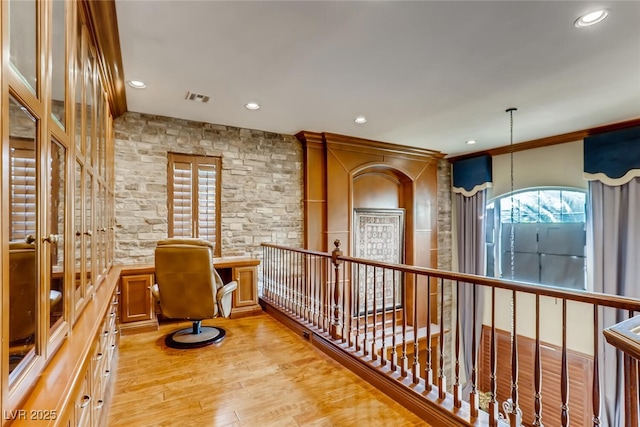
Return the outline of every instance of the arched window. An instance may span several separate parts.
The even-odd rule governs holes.
[[[544,187],[546,188],[531,188],[511,193],[489,201],[486,209],[487,239],[487,276],[512,279],[512,244],[513,246],[513,280],[577,289],[585,289],[586,279],[585,235],[586,211],[586,191],[577,189]],[[512,228],[514,237],[512,242],[511,237]]]

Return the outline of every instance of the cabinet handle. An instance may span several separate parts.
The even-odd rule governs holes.
[[[93,234],[91,230],[88,230],[83,233],[88,236],[92,236],[92,234]]]
[[[104,374],[104,377],[107,378],[110,376],[110,370],[106,370]]]
[[[95,409],[102,409],[103,405],[104,405],[104,401],[102,400],[98,400]]]
[[[104,331],[103,334],[103,336],[107,337],[109,335],[109,331]]]
[[[81,402],[80,407],[81,409],[87,407],[91,401],[91,396],[87,395],[84,395]]]
[[[101,352],[99,352],[95,358],[95,361],[100,361],[104,356],[105,355]]]
[[[57,244],[58,242],[58,235],[56,234],[51,234],[47,237],[42,237],[42,242],[45,243]]]
[[[113,317],[117,314],[114,312],[113,312],[109,314],[111,315],[109,316]]]

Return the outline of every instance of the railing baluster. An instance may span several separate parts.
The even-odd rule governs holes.
[[[541,384],[542,380],[541,357],[540,332],[540,299],[539,295],[536,295],[536,303],[535,305],[536,309],[535,314],[536,318],[535,331],[536,336],[535,341],[534,368],[534,417],[533,426],[542,426],[542,419]]]
[[[408,275],[405,275],[403,282],[403,299],[402,322],[402,352],[400,360],[401,370],[401,376],[406,378],[408,369],[407,342],[406,338],[407,328],[407,290],[406,281]]]
[[[383,267],[382,272],[382,307],[381,320],[382,324],[381,339],[381,347],[380,351],[381,355],[381,365],[386,367],[386,342],[385,344],[386,336],[386,313],[387,309],[386,298],[386,273],[387,269]]]
[[[567,316],[566,299],[562,299],[562,345],[561,368],[561,419],[562,427],[566,427],[569,425],[568,390],[568,373],[567,354],[566,331],[566,320]]]
[[[446,378],[444,370],[444,362],[445,358],[444,349],[444,285],[444,279],[441,278],[440,283],[440,311],[439,350],[439,380],[438,384],[439,390],[439,399],[445,399],[446,395]]]
[[[477,322],[477,285],[473,283],[473,291],[472,328],[471,359],[471,388],[469,400],[470,410],[472,419],[478,418],[479,412],[479,396],[477,388],[478,379],[477,378],[478,350],[477,335],[476,331],[478,327]],[[469,284],[465,284],[467,287]]]
[[[517,297],[515,289],[512,293],[512,301],[513,307],[512,318],[511,320],[513,324],[512,329],[512,335],[511,339],[512,343],[511,350],[511,388],[512,390],[511,395],[512,403],[511,410],[509,417],[511,427],[520,427],[521,422],[518,410],[518,346],[517,323]]]
[[[397,281],[398,273],[394,272],[393,271],[392,284],[392,346],[390,362],[391,364],[391,370],[395,372],[397,367],[398,358],[397,353],[396,331],[397,317],[397,303],[396,299],[397,291]]]
[[[454,341],[455,339],[454,362],[454,383],[453,387],[454,403],[454,408],[460,408],[462,404],[460,377],[460,283],[456,280],[456,309],[455,330],[455,334]]]
[[[337,339],[339,330],[341,317],[340,312],[340,301],[341,297],[340,286],[341,288],[340,279],[340,267],[341,261],[337,258],[343,254],[340,250],[340,241],[336,240],[334,243],[335,247],[332,253],[332,261],[334,265],[335,275],[334,281],[333,310],[333,318],[331,335],[333,339]]]
[[[373,298],[372,321],[372,329],[371,352],[371,357],[374,362],[377,358],[376,351],[377,327],[377,267],[373,267]]]
[[[597,427],[601,425],[600,414],[600,388],[599,365],[599,343],[600,339],[599,320],[599,311],[600,307],[597,305],[593,305],[593,331],[594,353],[592,393],[593,427]]]
[[[362,266],[361,264],[356,264],[358,265],[357,272],[357,278],[356,301],[356,308],[355,312],[356,318],[356,332],[355,345],[356,351],[361,351],[360,338],[361,311],[360,308],[360,292],[361,274],[360,274]]]
[[[427,325],[426,334],[426,350],[425,383],[425,389],[428,391],[432,391],[433,381],[432,356],[431,339],[431,276],[426,276],[427,282],[427,290],[426,288],[427,296],[426,300],[427,302],[427,311],[426,315],[427,319],[426,321]]]
[[[343,265],[343,279],[341,285],[341,297],[342,295],[341,304],[341,322],[342,326],[341,329],[341,333],[342,343],[347,342],[348,338],[348,329],[345,329],[348,327],[346,314],[347,312],[347,307],[346,307],[348,295],[347,292],[348,287],[347,286],[349,282],[347,278],[349,277],[348,272],[348,266],[346,262]]]
[[[494,427],[497,426],[498,418],[497,387],[496,367],[497,363],[496,339],[495,320],[495,302],[496,298],[495,291],[495,287],[492,287],[491,298],[491,322],[490,345],[490,381],[491,395],[488,409],[489,417],[489,423],[490,427]]]
[[[418,289],[417,284],[417,275],[413,273],[413,320],[414,356],[412,373],[413,375],[413,383],[416,384],[419,382],[420,376],[419,349],[418,330],[419,332],[418,315],[418,298],[417,293]],[[430,342],[428,339],[427,344],[430,349]],[[428,326],[427,330],[431,329]]]
[[[369,294],[368,290],[369,286],[369,279],[368,267],[369,266],[365,265],[364,276],[365,283],[364,300],[364,327],[363,350],[363,355],[367,356],[369,350],[367,340],[368,342],[368,322]]]
[[[302,284],[302,254],[297,252],[296,261],[296,268],[297,272],[296,279],[296,283],[298,295],[298,315],[304,319],[304,310],[305,306],[304,301],[304,290]]]
[[[311,255],[307,254],[304,254],[303,261],[303,284],[305,291],[306,298],[305,299],[305,318],[307,322],[311,325],[313,325],[312,312],[312,288],[310,280],[311,276]]]

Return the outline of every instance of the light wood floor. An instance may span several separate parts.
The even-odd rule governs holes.
[[[109,426],[275,426],[279,427],[294,426],[428,426],[414,414],[404,408],[267,315],[237,319],[213,319],[202,323],[224,327],[228,333],[223,342],[215,346],[186,350],[169,349],[164,344],[164,334],[189,323],[162,324],[159,331],[121,337],[119,361],[109,415]]]

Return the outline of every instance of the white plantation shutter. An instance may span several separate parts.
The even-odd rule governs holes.
[[[219,223],[220,219],[220,190],[219,173],[221,165],[220,157],[197,156],[169,153],[169,215],[170,219],[169,232],[169,237],[197,237],[211,241],[215,246],[214,254],[219,255],[220,237]]]
[[[10,159],[10,201],[11,205],[10,232],[10,241],[24,241],[28,235],[35,236],[36,232],[36,169],[35,152],[34,150],[12,147]]]
[[[207,164],[199,164],[197,169],[198,175],[198,184],[197,188],[198,194],[198,236],[204,239],[215,242],[216,236],[216,209],[217,203],[216,199],[217,195],[217,188],[216,183],[217,169],[215,165]]]
[[[192,190],[193,182],[191,170],[191,164],[187,163],[180,163],[176,162],[173,166],[173,213],[172,217],[173,223],[173,237],[193,237],[192,218]]]

